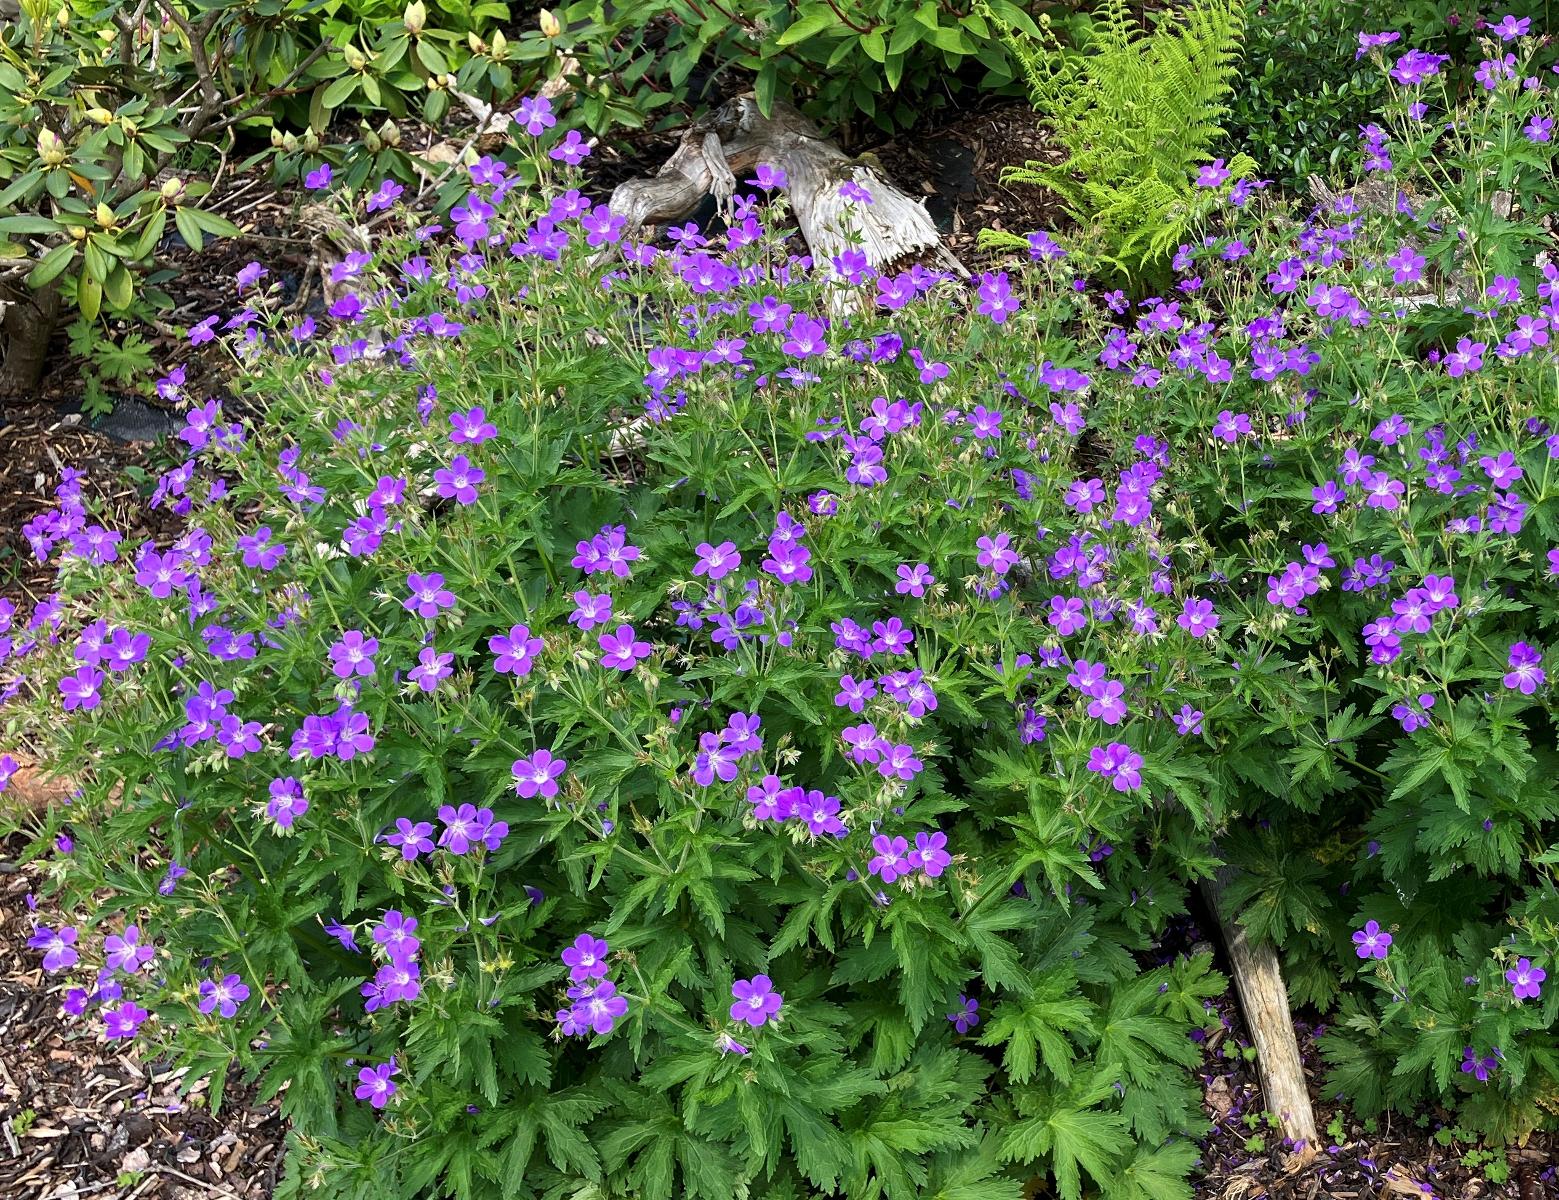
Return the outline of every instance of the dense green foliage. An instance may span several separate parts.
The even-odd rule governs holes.
[[[1559,267],[1548,260],[1555,109],[1538,40],[1509,26],[1461,96],[1433,55],[1377,42],[1369,61],[1393,80],[1357,189],[1311,209],[1182,147],[1173,293],[1136,300],[1085,275],[1088,256],[1031,234],[1030,264],[965,282],[919,269],[878,277],[856,250],[819,264],[802,255],[771,169],[742,184],[723,228],[646,245],[550,158],[557,127],[518,164],[471,163],[449,216],[380,241],[348,264],[328,324],[287,318],[258,263],[241,275],[225,337],[243,371],[247,416],[161,381],[187,408],[187,462],[161,476],[152,501],[189,519],[175,544],[124,545],[70,478],[23,532],[59,583],[24,619],[0,602],[0,693],[5,736],[72,774],[80,793],[31,830],[79,924],[33,936],[78,1028],[165,1052],[216,1084],[235,1066],[293,1119],[284,1196],[1017,1200],[1040,1174],[1062,1200],[1182,1200],[1202,1127],[1195,1038],[1222,983],[1206,957],[1154,958],[1199,880],[1229,862],[1240,921],[1281,950],[1298,1000],[1333,1010],[1326,1088],[1364,1114],[1436,1104],[1496,1141],[1555,1124],[1559,1100],[1559,805],[1553,639],[1559,624]],[[1054,69],[1097,91],[1068,110],[1087,128],[1108,88],[1212,111],[1238,16],[1228,8],[1138,37],[1112,5],[1098,54],[1032,68],[1042,92]],[[332,198],[353,221],[382,200],[343,190]],[[1112,86],[1088,60],[1123,63]]]
[[[1359,6],[1346,0],[1269,0],[1248,5],[1242,75],[1230,98],[1225,124],[1231,148],[1252,157],[1260,174],[1284,189],[1304,195],[1308,176],[1318,174],[1329,181],[1348,177],[1355,163],[1359,127],[1375,120],[1386,93],[1386,80],[1374,62],[1356,58]]]
[[[922,0],[676,0],[649,4],[611,5],[598,0],[576,0],[555,10],[559,33],[528,32],[515,51],[520,60],[566,61],[584,124],[599,133],[614,124],[641,125],[672,103],[700,105],[721,93],[752,89],[765,111],[775,98],[790,100],[831,129],[866,124],[888,132],[904,129],[958,95],[1017,93],[1015,67],[990,18],[1038,34],[1025,4],[996,0],[988,14]]]
[[[1209,194],[1194,187],[1197,168],[1208,162],[1224,134],[1220,124],[1237,77],[1244,11],[1236,0],[1201,0],[1164,17],[1148,31],[1124,0],[1104,0],[1080,52],[1073,52],[1048,33],[1038,41],[1009,26],[1006,37],[1023,70],[1033,104],[1066,156],[1057,164],[1030,163],[1005,172],[1008,182],[1043,184],[1062,198],[1071,217],[1099,244],[1105,260],[1130,273],[1164,260],[1212,207]],[[1254,172],[1255,162],[1236,154],[1226,172],[1240,179]]]

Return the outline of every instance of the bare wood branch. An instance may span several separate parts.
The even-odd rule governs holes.
[[[1236,989],[1257,1054],[1257,1064],[1268,1109],[1279,1120],[1284,1136],[1300,1143],[1311,1153],[1321,1145],[1279,962],[1272,946],[1254,944],[1229,910],[1223,894],[1234,873],[1231,867],[1222,867],[1213,881],[1204,881],[1203,893],[1218,920],[1229,954]]]

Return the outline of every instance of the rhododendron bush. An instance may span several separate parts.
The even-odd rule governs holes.
[[[1324,1088],[1366,1114],[1434,1101],[1495,1138],[1521,1138],[1559,1108],[1559,990],[1544,982],[1559,950],[1552,633],[1559,615],[1559,401],[1552,348],[1559,270],[1543,257],[1551,76],[1495,56],[1489,87],[1448,118],[1437,60],[1383,41],[1365,47],[1394,78],[1393,124],[1365,130],[1366,187],[1306,214],[1210,163],[1196,181],[1219,200],[1203,241],[1180,249],[1174,292],[1137,298],[1088,279],[1089,249],[1037,233],[1029,262],[963,282],[917,269],[874,276],[859,253],[811,264],[788,225],[772,167],[739,189],[727,228],[643,243],[536,146],[547,188],[530,190],[485,158],[451,218],[346,260],[329,322],[285,318],[260,266],[245,272],[233,312],[199,323],[194,338],[224,337],[245,366],[246,398],[188,397],[187,462],[162,476],[153,500],[188,516],[175,544],[132,546],[100,524],[73,478],[27,534],[60,580],[5,641],[9,742],[44,753],[80,790],[37,834],[77,922],[33,937],[73,1031],[174,1055],[217,1089],[230,1066],[281,1098],[294,1127],[285,1192],[349,1196],[1017,1197],[1041,1173],[1064,1195],[1185,1196],[1201,1123],[1195,1037],[1222,985],[1207,955],[1164,955],[1200,881],[1225,861],[1237,869],[1224,895],[1254,936],[1280,945],[1296,1000],[1336,1013]]]

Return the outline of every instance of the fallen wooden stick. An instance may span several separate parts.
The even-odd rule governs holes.
[[[1203,894],[1218,920],[1228,952],[1236,989],[1257,1055],[1257,1064],[1268,1110],[1277,1117],[1284,1135],[1314,1152],[1320,1141],[1279,962],[1274,947],[1252,943],[1224,902],[1224,892],[1234,872],[1225,865],[1212,880],[1203,881]]]

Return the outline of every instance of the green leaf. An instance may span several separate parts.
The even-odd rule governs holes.
[[[45,216],[30,214],[0,217],[0,233],[13,234],[28,234],[41,235],[62,232],[63,226],[58,222]]]
[[[199,222],[193,214],[193,210],[180,206],[174,209],[174,217],[176,229],[188,247],[196,252],[204,247],[204,235]]]
[[[837,18],[833,11],[825,6],[819,6],[788,26],[775,40],[775,44],[780,47],[790,46],[808,39],[837,24]]]
[[[1111,1200],[1191,1200],[1193,1193],[1187,1178],[1199,1159],[1199,1153],[1195,1144],[1189,1141],[1175,1141],[1154,1149],[1137,1143],[1132,1159],[1122,1170],[1114,1187],[1108,1190]]]
[[[102,285],[84,271],[78,279],[77,303],[82,315],[89,321],[95,320],[100,312],[102,297]]]
[[[104,282],[104,293],[111,308],[117,311],[122,311],[130,306],[134,293],[133,280],[129,272],[121,263],[115,262]]]
[[[326,111],[333,110],[341,105],[358,90],[361,78],[357,73],[351,73],[338,78],[325,88],[320,100],[321,108]]]
[[[1083,1170],[1103,1187],[1113,1182],[1114,1165],[1124,1147],[1130,1144],[1126,1122],[1120,1115],[1077,1104],[1073,1097],[1049,1098],[1040,1114],[1014,1124],[1003,1137],[1001,1153],[1005,1159],[1029,1163],[1048,1154],[1058,1193],[1063,1200],[1081,1200]]]
[[[71,265],[77,253],[77,247],[72,241],[53,247],[38,263],[29,274],[26,281],[29,287],[36,289],[43,287],[57,278]]]

